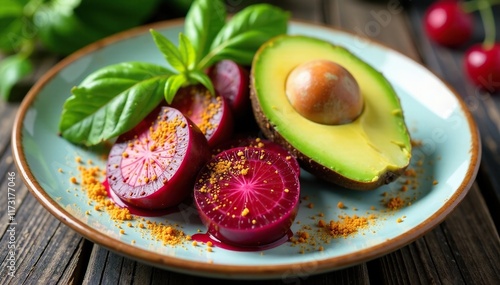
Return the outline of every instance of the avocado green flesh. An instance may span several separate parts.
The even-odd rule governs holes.
[[[408,165],[411,155],[411,145],[398,96],[384,76],[369,65],[342,47],[336,46],[321,40],[304,36],[280,36],[263,45],[253,61],[254,91],[263,112],[275,130],[291,145],[307,157],[351,180],[362,182],[375,182],[386,173],[400,170]],[[318,124],[303,117],[293,109],[286,95],[285,85],[288,74],[299,64],[316,59],[327,59],[340,64],[352,74],[358,83],[364,100],[364,108],[362,114],[353,122],[341,125],[330,125]]]

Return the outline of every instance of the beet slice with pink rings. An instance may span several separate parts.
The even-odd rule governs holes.
[[[293,156],[292,156],[290,152],[280,145],[270,140],[264,139],[258,137],[246,136],[241,136],[243,137],[234,138],[213,148],[212,149],[212,153],[215,154],[228,149],[236,147],[250,147],[263,148],[270,151],[274,151],[285,158],[292,166],[296,172],[299,177],[301,169],[298,160]]]
[[[232,137],[234,124],[232,112],[228,104],[227,100],[218,94],[213,95],[202,85],[191,85],[180,89],[175,96],[173,101],[170,106],[179,110],[193,122],[194,122],[206,137],[208,144],[212,147]]]
[[[207,228],[210,235],[224,243],[240,246],[260,246],[272,243],[287,235],[298,211],[300,192],[300,183],[294,169],[283,157],[275,152],[260,148],[248,147],[237,147],[224,151],[213,157],[201,171],[196,179],[194,190],[194,200],[201,219]]]
[[[222,60],[213,65],[209,70],[208,74],[213,83],[214,87],[221,96],[227,99],[231,108],[236,117],[237,116],[246,114],[250,107],[249,88],[249,73],[247,69],[231,60]]]
[[[106,170],[108,183],[111,191],[126,203],[136,207],[153,210],[171,207],[180,203],[191,194],[197,173],[211,157],[210,150],[207,140],[198,127],[179,111],[170,107],[162,107],[156,117],[151,115],[147,119],[155,118],[148,122],[144,122],[139,126],[119,137],[109,153]],[[149,123],[149,127],[143,127]]]

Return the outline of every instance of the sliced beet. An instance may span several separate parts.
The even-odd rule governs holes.
[[[229,106],[227,100],[218,94],[212,95],[203,85],[190,85],[179,90],[170,106],[179,110],[198,126],[198,127],[206,137],[210,146],[214,146],[230,138],[233,132],[233,117]]]
[[[298,211],[300,191],[300,183],[295,171],[285,158],[275,152],[260,148],[246,147],[237,147],[222,152],[212,158],[198,175],[194,189],[194,199],[201,219],[208,229],[208,233],[225,243],[241,246],[253,246],[269,244],[283,237],[289,231]]]
[[[297,175],[300,175],[300,166],[297,159],[288,151],[285,148],[278,144],[269,140],[257,137],[247,136],[239,137],[230,140],[225,142],[217,146],[212,148],[212,153],[216,154],[225,150],[236,147],[249,147],[262,148],[267,150],[276,152],[287,160],[295,170]]]
[[[249,73],[247,69],[231,60],[221,60],[209,69],[208,73],[213,83],[214,87],[221,96],[227,99],[231,108],[236,116],[244,114],[250,109],[249,88]]]
[[[120,136],[112,147],[108,157],[107,166],[107,180],[111,191],[125,202],[137,207],[148,209],[161,209],[177,205],[190,195],[192,191],[196,175],[210,157],[210,150],[207,140],[199,128],[179,111],[170,107],[162,107],[154,119],[143,123],[149,123],[149,128],[137,128]],[[148,120],[154,116],[148,116]]]

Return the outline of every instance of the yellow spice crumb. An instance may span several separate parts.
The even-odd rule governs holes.
[[[248,216],[249,210],[248,208],[244,208],[241,214],[241,216],[245,217],[247,214]]]
[[[399,197],[393,197],[395,198],[391,198],[386,204],[386,207],[392,210],[397,210],[403,207],[405,203],[404,200]]]
[[[77,184],[78,182],[76,177],[72,176],[71,178],[70,176],[70,182],[74,184]]]
[[[346,216],[340,216],[338,221],[331,220],[329,225],[328,229],[331,236],[336,237],[346,237],[357,232],[360,229],[364,228],[368,226],[368,219],[365,217],[360,217],[356,215],[350,216],[344,215]]]
[[[337,205],[337,208],[342,209],[345,207],[342,201],[339,201]]]

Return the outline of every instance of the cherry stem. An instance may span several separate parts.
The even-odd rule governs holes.
[[[491,5],[487,0],[482,0],[482,6],[479,11],[483,22],[483,24],[485,31],[485,37],[483,42],[483,46],[487,49],[491,48],[495,44],[496,36],[496,29],[494,15],[492,10]]]
[[[496,38],[496,29],[494,15],[492,9],[492,5],[500,4],[500,0],[478,0],[476,1],[470,1],[462,3],[462,8],[466,13],[470,13],[478,10],[480,14],[484,29],[485,33],[485,37],[483,41],[483,45],[485,49],[490,49],[494,45]]]

